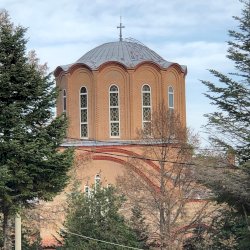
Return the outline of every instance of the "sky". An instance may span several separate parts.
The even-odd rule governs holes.
[[[125,27],[123,31],[123,38],[134,38],[156,52],[166,60],[188,66],[188,72],[186,79],[186,100],[187,122],[188,126],[201,134],[201,140],[206,139],[203,126],[207,123],[203,115],[216,109],[204,95],[206,89],[200,80],[218,81],[208,72],[208,69],[215,69],[223,73],[233,72],[233,63],[225,57],[227,53],[228,29],[237,29],[238,23],[231,16],[240,16],[242,5],[238,0],[122,0],[20,0],[0,0],[0,8],[8,11],[13,22],[28,28],[26,36],[28,38],[27,49],[36,51],[41,63],[47,62],[51,72],[58,66],[73,63],[90,50],[104,43],[119,40],[119,32],[117,28],[120,22],[120,16],[122,16],[122,22]]]

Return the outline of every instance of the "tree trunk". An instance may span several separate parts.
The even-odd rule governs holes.
[[[161,172],[160,181],[160,211],[159,209],[160,215],[160,244],[161,244],[160,248],[161,250],[165,249],[165,220],[164,197],[165,193],[164,181],[165,177],[164,176],[165,173],[164,168],[164,164],[161,160],[160,163]]]
[[[9,212],[9,210],[5,210],[3,213],[3,250],[11,250],[12,248],[11,230],[11,222]]]
[[[160,207],[161,205],[160,212],[160,242],[161,246],[160,248],[161,250],[164,249],[165,235],[165,229],[164,231],[165,227],[164,229],[165,225],[164,210],[164,209],[161,203]]]

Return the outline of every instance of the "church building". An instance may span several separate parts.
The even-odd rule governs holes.
[[[160,104],[164,103],[168,108],[178,114],[184,127],[186,123],[185,94],[185,78],[187,71],[186,67],[173,62],[167,61],[151,49],[134,39],[123,39],[120,31],[120,39],[117,41],[105,43],[87,52],[74,63],[57,67],[54,73],[57,85],[60,90],[60,94],[57,104],[57,115],[65,113],[69,121],[67,139],[62,146],[67,147],[75,146],[78,158],[88,155],[90,160],[86,162],[86,157],[82,160],[84,164],[79,163],[77,175],[86,190],[97,181],[101,181],[103,185],[115,184],[116,177],[122,172],[126,161],[126,157],[139,153],[136,146],[138,137],[138,130],[147,128],[150,124],[151,116]],[[146,177],[138,171],[142,176]],[[148,164],[155,165],[149,162]]]
[[[66,115],[68,119],[67,137],[61,147],[75,147],[75,163],[72,170],[74,176],[81,184],[81,188],[87,194],[95,184],[100,183],[104,186],[116,184],[117,177],[123,175],[124,171],[132,171],[151,185],[156,186],[149,173],[153,171],[159,171],[158,162],[143,159],[138,136],[138,131],[150,127],[152,115],[162,104],[180,117],[181,126],[186,127],[185,82],[187,67],[174,62],[169,62],[148,47],[134,39],[123,39],[121,32],[122,27],[120,23],[120,40],[105,43],[87,52],[75,62],[67,65],[58,66],[54,72],[55,79],[60,92],[57,102],[57,115]],[[44,215],[56,214],[55,223],[45,221],[41,226],[41,234],[44,245],[50,245],[53,240],[51,236],[58,228],[58,221],[63,221],[64,215],[64,210],[60,210],[62,203],[67,198],[63,193],[54,199],[52,203],[44,204]],[[143,162],[143,168],[150,171],[144,171],[135,164],[128,164],[129,157],[135,157]]]

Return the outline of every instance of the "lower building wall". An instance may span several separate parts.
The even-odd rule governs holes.
[[[82,191],[85,191],[86,186],[90,188],[95,184],[96,178],[100,179],[102,186],[106,187],[108,184],[116,185],[117,179],[119,176],[123,176],[125,173],[132,172],[145,180],[148,184],[154,186],[156,190],[158,188],[157,179],[155,178],[156,174],[159,170],[159,166],[153,161],[143,159],[141,147],[137,145],[129,146],[111,146],[107,146],[93,147],[94,146],[86,147],[77,147],[75,150],[75,160],[74,165],[69,173],[70,177],[70,183],[60,195],[56,196],[52,202],[42,203],[39,206],[34,212],[38,214],[41,237],[44,246],[50,246],[58,243],[57,242],[54,237],[59,237],[58,233],[62,227],[65,216],[66,203],[67,195],[70,191],[73,183],[78,182]],[[201,199],[199,202],[195,201],[190,201],[190,209],[191,213],[204,203]],[[138,158],[141,157],[141,160],[135,162],[134,158]]]

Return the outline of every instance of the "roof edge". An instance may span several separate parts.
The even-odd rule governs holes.
[[[90,70],[91,71],[98,71],[103,69],[106,65],[114,63],[119,65],[123,67],[126,70],[133,69],[135,70],[144,64],[152,64],[161,69],[165,70],[172,66],[177,66],[180,70],[182,72],[186,75],[187,73],[187,66],[185,65],[181,65],[177,63],[171,62],[166,61],[167,66],[162,66],[156,62],[152,61],[146,61],[140,62],[133,67],[128,67],[124,64],[118,61],[111,60],[103,63],[97,67],[96,68],[92,68],[90,65],[83,63],[81,63],[77,62],[72,64],[66,65],[62,65],[57,67],[54,71],[54,76],[57,77],[61,72],[65,72],[65,73],[74,71],[74,68],[79,68],[82,66]]]

